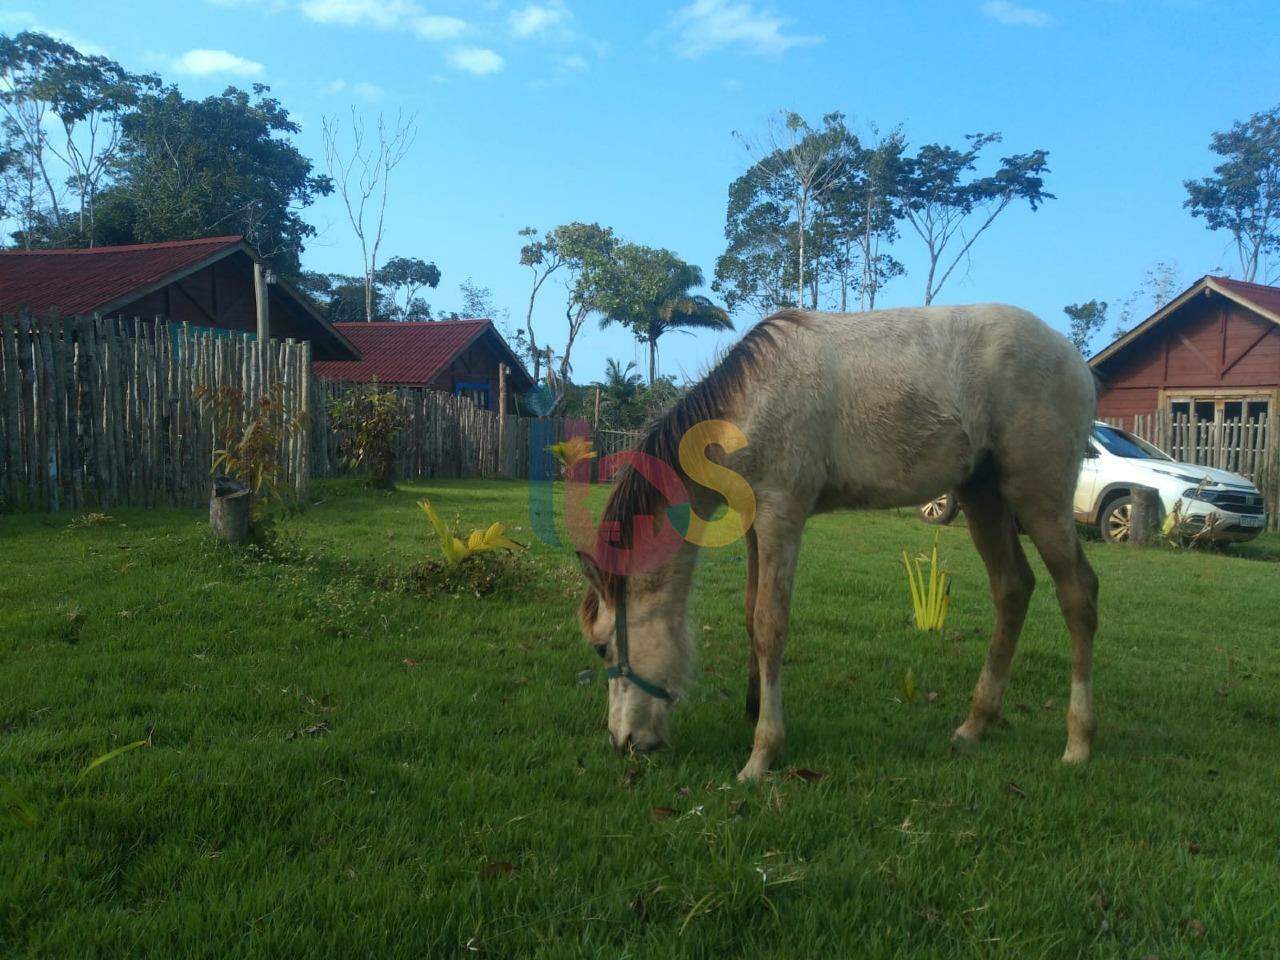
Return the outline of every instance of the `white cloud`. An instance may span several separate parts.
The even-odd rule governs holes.
[[[570,54],[560,58],[560,64],[563,69],[570,72],[581,72],[587,70],[589,65],[586,58],[578,54]]]
[[[418,17],[413,20],[413,29],[421,38],[432,41],[436,41],[452,39],[461,34],[466,28],[466,21],[456,17],[440,15],[427,15]]]
[[[981,8],[984,15],[1002,24],[1014,26],[1044,27],[1052,23],[1052,17],[1044,11],[1019,5],[1011,0],[987,0]]]
[[[400,26],[410,18],[419,14],[419,8],[410,0],[302,0],[298,7],[306,18],[322,24],[336,24],[350,26],[367,24],[381,29],[391,29]]]
[[[532,3],[511,12],[508,19],[509,27],[514,35],[521,38],[528,38],[544,34],[553,28],[564,25],[572,18],[572,14],[560,0],[554,0],[546,4]]]
[[[370,101],[380,100],[385,92],[381,86],[368,82],[361,82],[349,83],[343,79],[336,79],[324,85],[323,90],[327,95],[338,95],[344,93],[348,93],[355,98]]]
[[[262,63],[244,58],[224,50],[204,49],[194,49],[188,51],[174,61],[173,67],[180,72],[194,76],[206,76],[218,74],[227,74],[248,77],[255,77],[261,75],[265,69]]]
[[[448,62],[457,69],[479,76],[484,76],[501,71],[505,65],[504,59],[496,52],[488,48],[468,47],[463,47],[453,50],[448,56]]]
[[[732,45],[757,54],[779,54],[798,46],[820,43],[824,39],[820,35],[788,33],[785,29],[787,22],[781,17],[749,3],[730,0],[696,0],[676,12],[675,19],[679,33],[675,49],[682,56],[691,58]]]

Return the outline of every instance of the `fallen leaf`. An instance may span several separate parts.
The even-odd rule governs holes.
[[[595,675],[595,668],[589,668],[578,673],[576,677],[576,683],[579,685],[587,685],[593,682]]]
[[[934,702],[938,700],[939,695],[937,691],[931,691],[926,694],[925,698],[927,702]]]
[[[1028,704],[1019,702],[1016,705],[1017,710],[1023,713],[1031,713],[1031,708]]]
[[[1204,937],[1206,933],[1206,926],[1200,921],[1193,918],[1183,918],[1179,924],[1179,930],[1186,936],[1193,939],[1200,939]]]
[[[641,769],[633,766],[628,768],[619,780],[619,786],[624,789],[630,789],[641,776]]]
[[[800,780],[807,783],[817,783],[826,777],[825,773],[805,768],[789,767],[786,772],[786,779],[791,780]]]
[[[1187,843],[1187,849],[1190,854],[1198,854],[1201,852],[1201,848],[1197,841],[1192,840]]]
[[[678,811],[673,808],[667,807],[655,807],[651,809],[651,816],[654,821],[658,822],[666,820],[677,815]]]
[[[1008,792],[1022,798],[1027,798],[1028,794],[1014,781],[1011,780],[1006,783],[1005,788]]]
[[[409,668],[413,668],[418,665],[418,661],[408,657],[405,657],[402,661],[403,665]]]
[[[1047,711],[1054,709],[1054,700],[1050,698],[1045,700],[1043,704],[1043,709]]]
[[[493,878],[511,875],[516,869],[515,865],[509,862],[503,861],[488,861],[480,871],[480,876],[487,878]]]

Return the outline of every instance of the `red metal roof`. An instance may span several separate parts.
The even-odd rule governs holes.
[[[1241,299],[1253,304],[1274,315],[1280,315],[1280,288],[1217,276],[1210,276],[1214,283],[1232,292]]]
[[[333,325],[360,350],[363,359],[354,361],[314,361],[312,367],[315,374],[326,379],[353,382],[377,382],[394,385],[429,385],[460,354],[487,332],[492,332],[519,382],[513,385],[519,391],[533,384],[489,319],[430,322],[350,322]]]
[[[127,302],[133,292],[141,296],[173,274],[189,271],[216,256],[243,245],[240,235],[213,238],[85,249],[21,250],[0,251],[0,314],[24,308],[38,314],[56,313],[62,315],[82,314]]]

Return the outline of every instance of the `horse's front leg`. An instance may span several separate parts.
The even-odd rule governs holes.
[[[762,514],[757,516],[755,527],[757,546],[757,586],[752,621],[752,649],[759,675],[759,713],[756,723],[752,753],[746,765],[738,774],[738,780],[754,780],[762,777],[782,750],[785,740],[785,730],[782,701],[781,664],[788,631],[790,601],[803,521],[788,521]]]

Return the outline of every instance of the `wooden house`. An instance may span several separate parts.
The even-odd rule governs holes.
[[[339,323],[334,326],[362,353],[362,359],[354,361],[323,360],[313,363],[313,373],[326,380],[365,383],[375,381],[390,386],[425,387],[468,398],[482,409],[508,413],[516,413],[515,397],[533,387],[532,379],[490,319],[475,319],[432,322],[361,322]]]
[[[310,341],[314,359],[355,360],[360,351],[336,329],[305,296],[267,269],[258,253],[239,236],[220,237],[112,247],[0,251],[0,316],[25,311],[37,316],[91,315],[106,318],[164,319],[203,328],[254,333],[260,337]]]
[[[1116,340],[1088,361],[1100,380],[1098,415],[1132,428],[1136,419],[1152,419],[1168,424],[1188,423],[1194,436],[1203,424],[1261,425],[1280,410],[1280,288],[1206,275],[1131,331]]]

